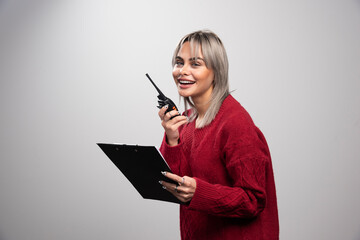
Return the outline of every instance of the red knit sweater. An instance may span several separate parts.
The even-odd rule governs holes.
[[[182,239],[210,240],[215,239],[247,239],[251,240],[262,239],[279,239],[279,233],[277,204],[274,180],[271,159],[267,144],[263,135],[255,125],[247,112],[230,94],[224,101],[214,120],[206,127],[199,129],[195,129],[195,121],[183,126],[179,129],[180,133],[180,143],[176,146],[172,147],[167,144],[165,136],[160,150],[173,172],[181,176],[190,176],[196,179],[197,187],[194,195],[189,205],[180,205],[180,227]]]

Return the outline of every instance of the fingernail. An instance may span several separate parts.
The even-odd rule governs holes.
[[[166,187],[164,186],[161,187],[164,189],[166,189]]]
[[[163,185],[162,184],[162,181],[160,179],[159,184]]]
[[[166,176],[166,172],[165,171],[161,171],[161,174],[165,176]]]

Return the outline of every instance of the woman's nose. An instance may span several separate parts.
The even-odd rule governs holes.
[[[180,70],[180,74],[184,75],[188,75],[189,74],[189,70],[187,64],[184,64]]]

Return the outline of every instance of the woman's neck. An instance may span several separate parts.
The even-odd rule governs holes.
[[[196,97],[192,97],[192,101],[193,101],[195,107],[198,114],[199,119],[200,118],[204,117],[204,116],[210,105],[211,97],[211,92],[210,94],[206,96]]]
[[[198,114],[198,118],[201,119],[203,118],[210,105],[212,93],[213,88],[211,87],[208,91],[200,96],[194,97],[192,97],[192,101],[193,101],[195,107]]]
[[[210,101],[205,103],[200,104],[198,103],[194,103],[196,110],[198,114],[198,119],[200,120],[204,117],[206,112],[208,109],[210,105]]]

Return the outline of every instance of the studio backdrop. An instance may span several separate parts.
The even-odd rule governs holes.
[[[217,33],[224,43],[230,61],[230,87],[232,94],[248,111],[267,139],[272,156],[277,190],[281,239],[301,240],[305,239],[350,240],[360,239],[360,93],[360,4],[359,0],[251,1],[217,1],[119,0],[92,1],[68,0],[46,1],[42,0],[20,1],[1,0],[0,6],[0,240],[155,239],[179,239],[179,210],[176,204],[142,199],[127,180],[97,146],[97,142],[122,143],[155,146],[159,147],[164,134],[157,113],[157,93],[144,74],[148,72],[164,93],[175,101],[183,112],[171,74],[171,57],[180,38],[195,30],[209,29]]]

